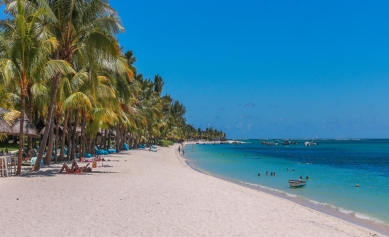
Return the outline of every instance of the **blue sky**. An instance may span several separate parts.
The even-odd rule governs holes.
[[[187,109],[187,122],[203,129],[208,126],[227,132],[228,138],[389,138],[389,107],[388,103],[389,75],[389,1],[375,1],[371,3],[364,1],[219,1],[210,0],[186,1],[158,1],[148,0],[131,2],[111,0],[110,4],[119,12],[126,30],[125,34],[119,35],[120,42],[126,50],[132,49],[137,58],[136,67],[145,77],[150,78],[157,74],[161,75],[165,82],[164,92],[183,103]]]
[[[263,1],[167,0],[163,1],[149,0],[137,1],[109,0],[110,4],[118,11],[127,32],[118,36],[121,45],[127,50],[133,50],[137,60],[135,66],[147,79],[159,74],[165,81],[164,92],[183,103],[187,109],[187,122],[201,128],[212,127],[226,132],[229,138],[389,138],[389,106],[388,102],[389,76],[389,1],[321,1]]]

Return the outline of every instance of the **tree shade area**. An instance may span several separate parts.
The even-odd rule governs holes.
[[[164,82],[161,76],[156,75],[153,80],[144,78],[133,65],[136,60],[131,50],[124,52],[115,35],[124,31],[117,13],[105,0],[54,0],[48,1],[26,0],[9,0],[0,3],[5,9],[6,18],[0,21],[0,107],[7,111],[1,115],[1,120],[5,122],[17,132],[18,138],[14,138],[15,144],[19,141],[18,164],[17,174],[20,174],[23,154],[29,155],[36,147],[37,159],[33,171],[39,170],[40,163],[49,164],[52,160],[52,153],[47,151],[53,151],[55,162],[72,159],[78,156],[94,155],[101,150],[112,150],[118,152],[126,148],[137,148],[139,144],[158,144],[160,140],[181,141],[188,139],[225,139],[226,134],[211,128],[202,131],[186,123],[185,115],[186,109],[184,105],[169,95],[162,95]],[[27,127],[31,127],[32,123],[39,131],[39,138],[25,132]],[[3,134],[0,137],[8,142],[7,136]],[[4,129],[10,129],[2,122]]]

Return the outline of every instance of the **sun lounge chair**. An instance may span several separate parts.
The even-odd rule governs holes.
[[[151,146],[150,147],[149,151],[152,151],[157,152],[157,147],[153,145]]]
[[[31,166],[34,166],[36,162],[37,158],[38,157],[32,157],[30,161]],[[40,164],[41,165],[43,165],[43,159],[41,159]]]
[[[130,149],[126,143],[124,143],[123,148],[125,150],[130,150]]]
[[[116,153],[116,149],[108,149],[108,154],[111,154]]]
[[[108,151],[102,149],[98,149],[98,148],[96,145],[95,148],[96,155],[108,155]]]

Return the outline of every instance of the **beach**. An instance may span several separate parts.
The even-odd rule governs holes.
[[[92,173],[76,174],[57,174],[62,164],[56,164],[35,173],[24,173],[19,177],[0,178],[0,200],[2,205],[0,230],[1,236],[179,236],[349,236],[383,236],[376,232],[269,194],[245,187],[195,171],[188,166],[178,153],[177,144],[169,148],[158,147],[157,152],[145,150],[133,150],[103,157],[108,161],[99,162]]]

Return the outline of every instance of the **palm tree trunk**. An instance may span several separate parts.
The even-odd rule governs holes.
[[[29,114],[28,117],[32,124],[34,122],[33,117],[33,104],[32,100],[33,94],[32,96],[31,88],[27,88],[29,89],[27,91],[29,100],[28,101],[28,110]],[[28,152],[32,151],[32,147],[33,141],[32,143],[33,139],[32,136],[28,136],[28,143],[27,147]]]
[[[84,111],[82,109],[81,114],[82,112],[81,133],[81,146],[80,157],[84,157],[85,156],[86,134],[86,120]]]
[[[44,162],[45,165],[50,165],[52,153],[53,151],[53,144],[54,136],[53,138],[54,132],[54,121],[53,118],[50,124],[50,127],[48,147],[46,154],[46,156]]]
[[[129,147],[131,148],[135,148],[133,145],[133,133],[130,133],[129,142]]]
[[[77,126],[78,114],[78,110],[75,110],[74,120],[74,124],[72,137],[72,141],[71,156],[70,158],[73,159],[75,159],[76,155],[75,157],[75,152],[76,148],[75,150],[77,143],[76,145],[77,131]]]
[[[55,100],[59,84],[61,73],[57,73],[54,77],[52,83],[51,93],[51,97],[49,109],[47,117],[48,124],[50,124],[53,117],[53,113],[55,105]],[[39,153],[35,164],[32,170],[33,171],[38,171],[40,167],[40,162],[43,156],[44,150],[42,147],[44,148],[47,142],[48,137],[49,133],[49,129],[45,129],[45,132],[41,141],[40,145],[41,149],[40,148]]]
[[[63,129],[63,133],[61,143],[60,157],[60,161],[64,160],[64,156],[65,142],[67,134],[67,129],[69,113],[71,112],[67,111],[65,113],[64,125]],[[69,146],[68,148],[68,154],[69,152]]]
[[[103,147],[101,147],[105,150],[107,150],[106,142],[108,134],[107,131],[109,130],[105,129],[104,130],[104,136],[102,140],[103,140],[102,145],[103,143]]]
[[[72,145],[72,141],[71,137],[72,131],[71,133],[73,127],[71,126],[72,118],[72,113],[70,110],[69,113],[68,119],[69,129],[67,130],[67,134],[68,150],[66,160],[70,160],[71,149]]]
[[[59,123],[60,119],[59,121],[60,117],[59,119],[60,116],[58,116],[57,120],[56,131],[55,140],[55,144],[54,149],[55,147],[55,163],[59,162],[58,161],[57,153],[59,145],[60,140],[59,137],[60,139],[59,132]]]
[[[22,160],[23,156],[24,140],[24,125],[25,107],[26,89],[25,90],[24,85],[22,85],[21,88],[21,106],[20,123],[19,142],[19,143],[18,162],[16,175],[20,175],[21,171]]]
[[[119,147],[120,137],[121,132],[120,129],[120,125],[117,125],[116,131],[115,142],[116,153],[119,153],[120,148],[119,150],[120,145]]]
[[[110,149],[110,142],[111,144],[110,139],[111,141],[110,137],[111,131],[110,129],[106,130],[108,131],[107,136],[106,140],[107,139],[106,143],[107,147],[107,150]]]
[[[95,152],[96,153],[94,148],[95,148],[97,138],[97,134],[93,140],[92,140],[90,148],[90,153],[91,151],[92,156],[95,156]]]

